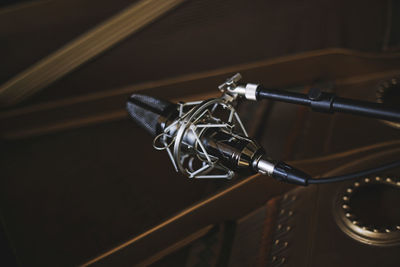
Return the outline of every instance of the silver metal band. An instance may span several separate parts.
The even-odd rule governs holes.
[[[272,175],[273,171],[274,173],[275,164],[272,163],[266,160],[260,159],[257,163],[256,170],[257,168],[257,171],[263,174]]]
[[[245,95],[246,99],[255,100],[256,100],[256,90],[258,86],[258,84],[254,84],[248,83],[245,88],[246,89],[245,91]]]

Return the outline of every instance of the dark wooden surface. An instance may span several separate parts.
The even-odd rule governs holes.
[[[286,2],[256,1],[250,4],[245,1],[193,1],[185,3],[174,11],[45,89],[39,94],[17,106],[0,110],[0,209],[6,237],[21,266],[68,266],[80,264],[127,241],[196,203],[234,185],[237,181],[192,181],[174,172],[165,153],[155,152],[151,147],[152,139],[128,120],[124,108],[127,96],[135,91],[174,100],[191,100],[218,96],[217,85],[239,70],[248,82],[259,82],[272,87],[302,86],[302,91],[319,81],[334,82],[336,93],[361,99],[373,99],[376,84],[379,80],[400,74],[400,64],[398,55],[361,53],[340,49],[325,50],[290,56],[296,52],[335,47],[340,47],[379,52],[386,41],[388,1],[372,1],[367,5],[362,1],[311,1],[306,4],[295,1]],[[251,131],[263,145],[272,158],[296,160],[324,155],[399,137],[398,132],[380,123],[350,116],[314,114],[303,108],[266,102],[258,104],[244,104],[240,109]],[[83,1],[49,0],[23,3],[19,6],[3,6],[0,10],[0,84],[125,7],[133,1]],[[136,250],[129,259],[142,260],[199,227],[229,218],[238,218],[289,187],[266,179],[257,179],[248,189],[226,198],[227,203],[237,203],[235,209],[227,209],[225,214],[216,208],[196,224],[186,221],[174,232],[169,232],[167,240],[157,246],[147,245],[153,250]],[[305,168],[316,175],[331,165],[322,162],[317,166],[303,162]],[[132,264],[124,258],[122,264]]]
[[[379,80],[399,74],[399,56],[395,54],[385,54],[363,53],[340,49],[327,49],[314,51],[267,60],[258,61],[209,71],[179,76],[157,81],[135,84],[109,91],[99,91],[95,93],[59,99],[54,101],[45,101],[34,104],[29,104],[0,112],[0,136],[4,139],[19,139],[77,128],[84,126],[126,119],[125,101],[132,92],[144,93],[176,101],[181,100],[194,100],[219,96],[217,86],[228,77],[240,71],[244,77],[244,81],[261,83],[265,86],[279,88],[298,86],[304,86],[299,90],[305,90],[319,81],[330,82],[341,87],[344,93],[353,87],[358,88],[357,98],[373,100],[376,86]],[[285,104],[282,108],[297,109],[297,107]]]
[[[37,135],[18,138],[3,139],[1,144],[0,165],[2,172],[0,183],[0,202],[2,214],[8,237],[21,265],[48,266],[58,265],[67,266],[82,263],[136,237],[144,231],[162,222],[173,215],[222,189],[235,185],[235,181],[200,181],[190,180],[174,172],[165,153],[154,151],[151,147],[152,138],[123,116],[119,119],[107,123],[80,125],[80,128],[68,127],[53,133],[41,132]],[[266,127],[260,139],[271,157],[278,159],[305,159],[399,138],[399,132],[377,121],[343,115],[332,116],[304,111],[305,115],[299,118],[299,107],[275,103],[265,119]],[[396,56],[381,56],[333,52],[329,50],[326,54],[308,55],[305,59],[279,60],[255,66],[244,71],[246,81],[263,81],[268,86],[308,85],[322,78],[336,82],[335,90],[338,94],[361,99],[372,99],[376,83],[397,73],[400,63]],[[163,246],[168,246],[196,229],[231,218],[239,218],[270,198],[287,190],[287,186],[265,178],[257,178],[247,189],[223,199],[229,205],[222,210],[215,207],[209,210],[205,207],[200,220],[183,222],[173,231],[168,231],[157,246],[147,240],[136,243],[138,250],[124,252],[120,263],[129,265],[133,262],[144,260]],[[169,88],[177,87],[200,92],[202,88],[214,88],[226,74],[217,74],[169,85]],[[316,176],[333,165],[302,163],[303,168]],[[244,105],[239,109],[249,123],[254,123],[254,117],[247,113],[250,109]],[[50,123],[62,123],[70,116],[66,113],[59,117],[50,118]],[[28,118],[15,116],[10,121],[23,127]],[[40,124],[41,114],[34,112],[23,116],[31,116]],[[149,93],[166,95],[165,91],[149,87]],[[124,105],[123,93],[120,100],[113,102],[112,106]],[[171,98],[179,98],[178,91],[172,90]],[[103,106],[98,109],[107,114],[108,109]],[[308,76],[303,76],[300,72],[307,69]],[[57,106],[51,112],[57,112]],[[295,127],[298,121],[301,127]]]
[[[295,1],[281,2],[258,0],[251,3],[241,0],[230,1],[188,0],[174,11],[151,24],[144,29],[47,88],[41,93],[25,103],[37,103],[101,91],[111,91],[122,86],[198,72],[261,60],[294,53],[332,47],[339,47],[374,52],[381,51],[387,29],[388,13],[388,1],[348,1],[313,0],[306,3]],[[10,7],[0,11],[0,57],[3,61],[0,65],[0,83],[4,83],[10,78],[110,16],[115,14],[133,1],[123,0],[113,1],[83,0],[45,0],[23,5],[22,7]]]

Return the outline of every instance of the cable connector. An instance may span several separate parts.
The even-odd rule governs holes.
[[[302,171],[295,168],[283,162],[277,162],[274,167],[274,168],[272,175],[270,175],[278,180],[289,183],[298,185],[307,186],[308,184],[308,180],[312,178],[307,174]]]
[[[254,170],[262,174],[270,176],[280,181],[284,182],[298,185],[307,186],[308,182],[311,177],[307,174],[283,162],[279,161],[274,161],[261,157],[255,161]]]

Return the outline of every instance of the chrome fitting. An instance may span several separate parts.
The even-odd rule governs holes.
[[[238,85],[239,79],[240,81],[242,77],[240,73],[238,73],[228,79],[222,84],[218,86],[219,90],[224,93],[229,95],[235,99],[239,96],[242,96],[250,100],[256,100],[256,90],[258,86],[258,84],[253,84],[249,83],[244,85]]]

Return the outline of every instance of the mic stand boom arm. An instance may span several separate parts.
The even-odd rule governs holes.
[[[336,111],[397,122],[400,122],[400,110],[395,108],[385,106],[381,104],[355,100],[338,97],[331,93],[327,93],[315,88],[310,90],[307,95],[299,93],[273,89],[267,89],[257,84],[238,84],[238,81],[243,77],[238,73],[230,78],[224,83],[219,86],[219,89],[226,94],[230,94],[233,98],[242,97],[251,100],[256,100],[269,99],[284,102],[309,106],[315,111],[328,113],[332,113]],[[261,159],[257,162],[255,170],[261,173],[266,173],[279,180],[290,183],[300,185],[317,184],[337,182],[353,179],[361,176],[368,175],[394,168],[400,167],[400,160],[398,160],[370,169],[339,176],[329,177],[321,179],[314,179],[305,173],[279,161],[272,164],[269,160]]]
[[[381,104],[350,99],[339,97],[332,93],[323,92],[317,88],[312,88],[307,95],[299,93],[273,89],[267,89],[260,85],[248,83],[246,84],[237,84],[241,77],[239,73],[229,79],[223,84],[219,86],[220,90],[236,96],[243,96],[247,99],[256,101],[266,99],[307,106],[311,107],[313,111],[317,111],[327,113],[341,112],[351,114],[365,116],[371,118],[375,118],[395,122],[400,122],[400,109],[392,107],[388,107]]]

